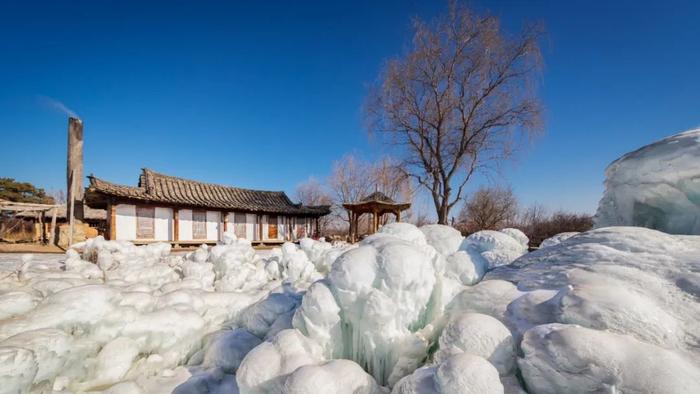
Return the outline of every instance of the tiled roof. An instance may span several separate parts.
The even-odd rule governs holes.
[[[374,201],[387,203],[392,204],[396,204],[396,201],[387,196],[383,193],[378,191],[375,191],[375,192],[361,199],[360,202],[369,202]]]
[[[91,194],[100,194],[109,196],[142,201],[199,207],[236,210],[252,212],[318,216],[327,214],[331,211],[328,206],[307,206],[292,203],[285,193],[281,191],[265,191],[246,189],[206,183],[160,174],[148,169],[143,169],[137,187],[120,185],[105,181],[93,176],[89,177],[90,185],[87,191],[89,198]]]
[[[343,207],[357,211],[368,211],[377,208],[385,210],[394,211],[398,209],[402,211],[410,208],[411,203],[403,203],[397,202],[383,193],[376,190],[375,192],[355,202],[344,203]]]

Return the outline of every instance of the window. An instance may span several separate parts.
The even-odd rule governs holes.
[[[241,238],[246,238],[246,214],[242,213],[235,213],[234,218],[234,230],[236,237]]]
[[[193,210],[192,215],[192,236],[194,240],[203,239],[207,239],[206,222],[206,211],[198,210]]]
[[[306,235],[306,219],[304,218],[296,218],[296,228],[297,238],[304,238]]]
[[[155,239],[154,230],[155,207],[137,206],[136,209],[136,235],[137,239]]]
[[[277,216],[269,215],[268,218],[268,239],[277,239],[278,237],[278,218]]]

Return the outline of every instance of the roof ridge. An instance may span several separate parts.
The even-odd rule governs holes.
[[[156,177],[167,178],[173,180],[179,181],[190,182],[208,186],[228,188],[237,190],[259,192],[273,194],[282,194],[288,199],[284,191],[274,191],[255,189],[248,188],[244,188],[233,186],[216,183],[203,182],[197,180],[174,176],[154,171],[148,168],[142,168],[142,173],[148,178],[151,176]]]

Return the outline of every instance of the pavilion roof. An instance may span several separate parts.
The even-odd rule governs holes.
[[[398,210],[402,211],[410,208],[411,203],[405,203],[397,202],[383,193],[378,191],[374,192],[356,202],[344,203],[342,206],[348,209],[359,212],[369,212],[374,210],[383,211],[394,211]]]

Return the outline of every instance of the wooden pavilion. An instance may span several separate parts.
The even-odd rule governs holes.
[[[400,203],[395,201],[379,191],[377,191],[356,202],[348,203],[344,203],[343,207],[349,211],[350,222],[349,233],[350,242],[356,242],[358,238],[358,226],[359,220],[362,215],[367,213],[372,214],[372,221],[370,224],[370,234],[374,233],[378,230],[380,222],[383,216],[388,213],[394,214],[398,223],[401,219],[401,212],[410,208],[411,203]]]

